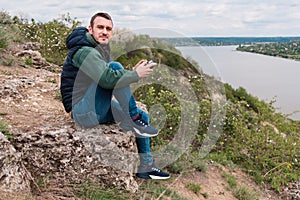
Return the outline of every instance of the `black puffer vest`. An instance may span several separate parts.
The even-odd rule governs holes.
[[[88,32],[87,28],[83,27],[79,27],[75,29],[74,29],[71,34],[67,37],[66,43],[67,47],[69,50],[66,60],[63,65],[63,69],[61,75],[61,84],[60,89],[62,97],[62,101],[66,112],[70,112],[75,102],[72,103],[73,99],[74,98],[72,98],[74,85],[79,68],[73,66],[72,61],[72,59],[77,50],[84,46],[87,46],[94,47],[92,44],[87,41],[86,36],[87,32]]]

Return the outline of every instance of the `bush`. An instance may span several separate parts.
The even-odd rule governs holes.
[[[234,90],[227,86],[229,99],[236,104],[228,104],[227,109],[226,118],[224,126],[224,132],[221,136],[215,150],[220,154],[224,154],[227,159],[239,165],[253,176],[257,182],[270,184],[273,189],[280,191],[283,186],[290,182],[299,181],[300,173],[300,167],[299,156],[300,148],[298,144],[300,143],[298,122],[292,121],[277,113],[274,113],[274,109],[271,104],[265,103],[257,99],[252,97],[242,89]]]
[[[12,24],[13,23],[13,19],[12,21],[11,17],[8,12],[4,11],[0,11],[0,24]]]
[[[36,22],[33,18],[30,23],[28,20],[16,20],[16,22],[21,31],[22,34],[27,40],[40,43],[41,47],[40,51],[43,57],[45,57],[47,61],[50,61],[58,65],[62,65],[64,61],[68,51],[65,44],[66,37],[71,33],[71,31],[81,23],[75,19],[71,19],[71,17],[67,14],[58,19],[54,19],[50,22],[44,23]]]
[[[0,48],[2,49],[6,49],[8,46],[8,42],[9,44],[8,39],[6,33],[6,32],[1,29],[0,30]]]
[[[0,132],[6,136],[7,138],[7,139],[11,140],[13,137],[9,131],[8,128],[8,124],[3,121],[0,120]]]
[[[0,14],[0,48],[5,49],[7,49],[10,45],[14,45],[11,43],[15,42],[19,42],[22,41],[20,34],[20,31],[17,26],[16,26],[8,13],[4,11],[1,11]]]

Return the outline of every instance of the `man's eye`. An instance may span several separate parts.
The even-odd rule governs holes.
[[[105,29],[108,31],[112,31],[112,27],[98,26],[96,27],[102,30]]]

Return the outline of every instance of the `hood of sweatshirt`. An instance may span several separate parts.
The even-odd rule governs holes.
[[[71,48],[78,47],[87,46],[96,47],[97,45],[97,43],[93,44],[88,41],[86,36],[88,32],[88,29],[84,27],[76,27],[67,38],[66,40],[66,44],[68,49],[73,49]]]

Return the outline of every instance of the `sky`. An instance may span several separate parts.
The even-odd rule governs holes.
[[[258,37],[260,36],[300,36],[300,1],[298,0],[208,0],[149,0],[132,1],[118,0],[66,0],[62,1],[56,0],[46,1],[38,0],[1,0],[1,10],[7,12],[12,16],[24,17],[28,19],[34,18],[36,21],[47,22],[60,17],[65,14],[70,14],[71,18],[76,18],[81,21],[83,26],[87,26],[90,18],[94,14],[101,11],[108,12],[112,17],[116,28],[124,28],[141,33],[146,33],[152,36],[159,36],[163,37],[168,36],[205,37],[246,36]]]

